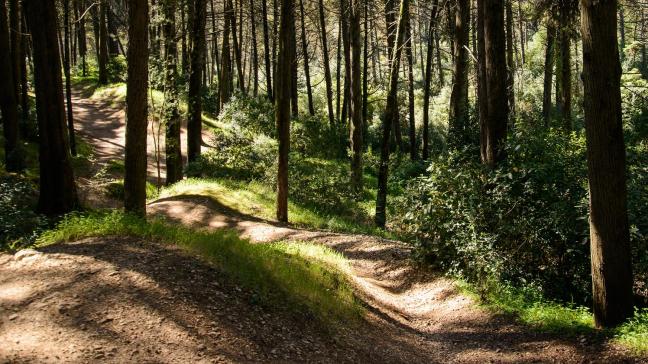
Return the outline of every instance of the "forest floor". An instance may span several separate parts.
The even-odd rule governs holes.
[[[304,241],[325,245],[344,255],[350,264],[349,279],[367,309],[361,324],[341,325],[332,332],[308,317],[280,307],[266,307],[254,303],[252,293],[228,280],[206,261],[177,247],[130,237],[93,238],[10,254],[0,254],[0,344],[0,362],[348,362],[512,362],[545,362],[576,363],[642,362],[623,349],[598,336],[576,336],[542,333],[517,323],[514,317],[493,314],[479,307],[473,299],[460,291],[453,281],[412,265],[408,247],[400,242],[364,235],[353,235],[298,229],[240,213],[203,196],[179,196],[152,201],[148,207],[149,213],[188,226],[211,229],[229,228],[255,243],[275,241]],[[123,111],[109,104],[83,98],[77,89],[75,115],[81,134],[95,149],[99,164],[123,157]]]

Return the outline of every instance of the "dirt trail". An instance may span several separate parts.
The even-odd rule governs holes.
[[[211,199],[199,196],[183,196],[158,200],[149,205],[149,213],[179,223],[209,229],[230,228],[254,242],[287,241],[308,241],[325,245],[345,255],[352,265],[351,278],[368,309],[366,320],[358,327],[344,328],[332,335],[326,333],[307,317],[256,305],[252,293],[234,285],[209,264],[174,247],[132,238],[99,238],[52,246],[38,251],[23,251],[14,255],[0,254],[0,344],[0,362],[83,362],[96,361],[119,362],[344,362],[391,363],[432,362],[499,363],[542,362],[579,363],[640,362],[618,348],[590,337],[573,338],[537,333],[507,317],[492,315],[480,309],[467,297],[458,292],[451,281],[413,267],[408,259],[410,251],[403,243],[369,236],[341,234],[292,228],[233,211]],[[91,101],[79,100],[88,109],[77,116],[77,124],[106,162],[123,151],[122,115]]]

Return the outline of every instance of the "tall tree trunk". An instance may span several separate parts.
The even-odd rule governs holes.
[[[127,59],[128,65],[127,73],[126,118],[126,142],[124,188],[124,204],[125,211],[144,217],[146,213],[147,140],[148,110],[148,59],[149,55],[148,36],[149,10],[148,0],[128,0],[128,31],[129,39]]]
[[[618,8],[619,20],[620,50],[620,58],[622,63],[625,59],[625,55],[624,51],[626,46],[625,19],[625,13],[624,8],[622,4],[619,4]]]
[[[21,78],[20,58],[22,54],[20,18],[20,5],[18,0],[9,0],[9,26],[10,48],[4,48],[9,51],[11,56],[12,85],[13,84],[12,92],[14,92],[14,96],[17,103],[21,102],[20,84],[18,82]]]
[[[192,47],[191,48],[191,61],[189,81],[188,98],[187,153],[189,162],[193,162],[197,160],[201,154],[202,134],[202,113],[201,90],[202,71],[204,67],[205,39],[206,9],[206,4],[205,0],[194,0],[194,11],[193,28],[190,35]]]
[[[351,62],[350,112],[351,116],[350,131],[351,167],[352,178],[351,179],[351,184],[356,196],[360,196],[363,188],[363,165],[362,161],[363,143],[362,95],[361,88],[361,67],[362,61],[361,56],[362,40],[360,19],[362,15],[362,4],[361,0],[350,0],[349,29],[351,52]]]
[[[342,23],[341,18],[338,23],[337,51],[336,58],[336,116],[340,124],[343,125],[344,121],[341,115],[341,77],[342,43]]]
[[[440,41],[440,36],[438,26],[437,27],[434,31],[435,50],[437,67],[439,75],[439,85],[442,87],[445,83],[445,73],[443,68],[441,56]]]
[[[545,53],[544,76],[543,99],[543,109],[542,109],[544,124],[545,127],[549,127],[551,118],[552,100],[552,92],[555,52],[555,39],[556,29],[550,16],[547,27],[547,36]]]
[[[469,120],[468,107],[468,55],[466,47],[469,43],[470,0],[457,0],[455,12],[454,35],[454,78],[451,95],[449,118],[450,121],[449,138],[450,143],[456,146],[464,143]]]
[[[407,76],[408,78],[408,100],[409,122],[409,146],[410,158],[413,162],[418,159],[418,147],[416,135],[415,111],[414,85],[412,43],[412,25],[409,16],[406,25],[406,40],[405,47],[408,70]]]
[[[108,51],[109,57],[111,58],[115,57],[119,55],[119,49],[118,38],[117,25],[114,18],[114,14],[111,8],[108,5],[106,8],[106,18],[108,33],[107,41]]]
[[[176,27],[175,17],[176,9],[176,0],[162,0],[162,10],[164,18],[163,26],[165,71],[164,76],[164,94],[165,98],[163,114],[163,120],[165,128],[166,185],[170,185],[181,180],[183,176],[181,146],[181,122],[179,108],[179,98],[176,84],[177,80],[177,60]]]
[[[349,37],[349,31],[348,0],[340,0],[340,15],[341,21],[342,39],[344,62],[344,86],[343,88],[342,115],[340,122],[345,125],[349,116],[351,78],[351,50]]]
[[[272,102],[274,99],[273,94],[272,79],[272,68],[270,48],[269,33],[268,21],[267,6],[267,0],[261,0],[262,2],[263,29],[264,45],[265,69],[266,73],[266,83],[268,99]]]
[[[626,160],[623,134],[620,86],[621,69],[616,34],[616,0],[605,1],[581,0],[581,30],[583,41],[583,77],[585,89],[584,103],[587,145],[590,204],[590,230],[594,317],[597,327],[610,327],[621,323],[633,314],[632,295],[632,276],[627,209]]]
[[[483,163],[493,167],[505,158],[505,144],[507,129],[508,112],[507,89],[506,48],[506,37],[504,19],[504,3],[500,0],[484,0],[483,17],[485,51],[485,87],[487,103],[486,119],[481,125],[481,154]]]
[[[571,14],[570,4],[569,0],[561,0],[559,19],[560,23],[559,32],[559,57],[560,55],[559,70],[560,86],[557,90],[558,96],[558,106],[560,118],[564,129],[568,131],[572,130],[572,83],[571,60],[571,39],[570,28],[572,19]]]
[[[294,33],[295,29],[294,24],[294,0],[281,0],[281,24],[279,34],[279,47],[276,78],[275,113],[279,142],[277,200],[277,210],[276,212],[277,220],[281,222],[288,222],[288,158],[290,143],[290,116],[291,81],[291,73],[292,63],[297,62],[294,58]]]
[[[107,4],[107,0],[100,0],[99,28],[98,53],[98,63],[99,73],[98,80],[100,84],[108,84],[107,62],[108,64],[108,47],[107,40],[108,32],[106,22]]]
[[[187,28],[186,9],[190,0],[182,0],[180,7],[181,31],[181,71],[183,75],[188,74],[189,68],[188,56],[187,33]]]
[[[85,11],[84,6],[85,2],[82,0],[75,0],[75,10],[77,26],[77,39],[78,51],[81,58],[82,66],[82,76],[86,77],[87,73],[87,65],[86,60],[87,50],[86,29],[85,23],[86,25],[85,17],[80,17],[83,11]]]
[[[291,90],[291,105],[292,117],[297,118],[299,113],[298,104],[298,70],[296,38],[296,31],[294,28],[290,33],[292,40],[293,46],[289,49],[291,49],[293,53],[290,74],[291,72],[291,82],[290,86]],[[295,26],[294,18],[291,24],[293,29]]]
[[[238,82],[238,86],[241,91],[245,94],[244,73],[244,69],[243,69],[241,52],[239,40],[237,37],[236,13],[231,0],[226,0],[229,4],[229,17],[233,43],[235,61],[237,69]]]
[[[511,118],[515,113],[515,92],[514,88],[515,84],[515,75],[514,52],[514,45],[513,41],[514,37],[513,22],[512,0],[507,0],[506,3],[506,63],[508,68],[507,79],[507,86],[508,102]]]
[[[20,153],[18,149],[18,113],[16,95],[14,91],[14,79],[12,62],[14,57],[7,51],[3,51],[0,55],[0,78],[2,81],[0,88],[0,111],[2,115],[2,120],[4,140],[5,160],[5,167],[8,172],[17,172],[21,170]],[[0,49],[7,50],[10,48],[10,29],[7,20],[7,12],[4,1],[0,1]]]
[[[332,128],[335,123],[335,117],[333,109],[333,95],[331,75],[330,67],[328,46],[325,14],[324,9],[323,0],[318,0],[319,15],[320,27],[321,29],[322,55],[326,88],[326,95],[329,123]]]
[[[390,130],[398,113],[398,102],[397,98],[398,86],[398,76],[400,65],[401,51],[404,39],[405,29],[405,25],[409,16],[409,0],[401,0],[399,21],[397,26],[395,44],[392,52],[393,56],[390,65],[390,72],[389,87],[381,140],[381,149],[378,182],[378,186],[375,217],[375,222],[378,227],[384,227],[386,223],[387,188],[389,157],[389,141],[391,132]]]
[[[230,100],[232,91],[231,86],[232,82],[231,81],[232,77],[231,70],[232,67],[231,62],[230,39],[230,17],[226,14],[229,14],[231,5],[229,1],[224,1],[224,11],[225,15],[224,20],[224,24],[222,48],[221,61],[221,72],[219,88],[220,100],[220,108],[223,109],[226,103]]]
[[[304,63],[304,71],[306,82],[308,103],[309,113],[311,115],[315,115],[315,111],[313,103],[313,98],[311,86],[309,64],[309,58],[305,26],[305,16],[304,11],[303,0],[299,0],[300,11],[301,17],[301,32],[302,48]]]
[[[36,108],[39,130],[39,181],[40,189],[38,205],[38,210],[49,215],[55,215],[69,212],[78,207],[78,200],[65,125],[65,110],[63,101],[60,54],[57,44],[57,18],[55,2],[48,0],[25,0],[25,11],[32,37],[35,88],[36,98]]]
[[[69,8],[69,0],[63,0],[64,12],[64,41],[63,50],[64,54],[63,57],[65,80],[66,101],[67,121],[68,127],[69,143],[72,156],[77,156],[76,147],[76,143],[74,129],[73,109],[71,96],[70,63],[70,42],[71,38],[69,16],[70,9]]]
[[[250,21],[251,25],[251,31],[252,53],[252,64],[253,84],[253,95],[256,97],[258,94],[258,54],[256,32],[256,26],[255,13],[254,0],[250,0],[250,11],[251,17]]]
[[[520,38],[521,52],[522,60],[522,64],[526,64],[526,35],[525,31],[526,27],[526,23],[522,11],[522,0],[518,0],[518,15],[519,19],[518,23]]]
[[[425,161],[430,157],[429,139],[429,112],[431,89],[433,56],[434,48],[434,42],[439,6],[438,4],[439,0],[433,0],[432,8],[430,16],[428,33],[426,57],[425,69],[424,78],[425,76],[424,87],[423,124],[423,145],[422,156]]]
[[[21,55],[19,58],[20,76],[21,76],[20,80],[14,80],[14,82],[20,82],[21,88],[21,95],[20,99],[21,107],[21,118],[23,122],[21,125],[25,125],[26,121],[29,120],[29,99],[28,94],[29,88],[27,68],[27,63],[26,59],[31,57],[31,53],[29,47],[29,37],[27,34],[29,31],[26,21],[26,16],[22,10],[20,22],[22,26],[21,28],[24,32],[21,36]],[[20,8],[24,10],[24,5]]]
[[[363,139],[367,135],[368,129],[368,75],[369,39],[370,35],[368,31],[368,26],[369,20],[368,16],[369,0],[364,0],[364,27],[363,32],[364,36],[363,57],[363,64],[362,87],[362,111],[363,133]]]

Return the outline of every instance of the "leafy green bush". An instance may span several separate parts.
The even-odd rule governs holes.
[[[0,250],[14,250],[32,244],[40,232],[48,226],[49,222],[46,217],[33,211],[37,197],[37,192],[35,186],[29,182],[20,178],[11,176],[7,176],[0,178],[0,218]]]

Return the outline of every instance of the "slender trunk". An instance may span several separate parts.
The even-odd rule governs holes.
[[[626,42],[625,21],[625,13],[624,8],[622,4],[620,4],[618,9],[619,19],[619,25],[620,45],[619,43],[620,49],[620,58],[622,63],[625,59],[625,55],[624,51],[626,46]]]
[[[204,67],[205,39],[206,7],[206,0],[194,0],[194,11],[193,28],[191,34],[191,62],[189,79],[188,100],[187,144],[187,148],[188,162],[193,162],[197,160],[201,154],[202,134],[202,113],[201,90],[202,71]]]
[[[149,17],[148,0],[128,0],[128,31],[129,39],[127,59],[128,63],[127,75],[126,118],[126,142],[124,188],[124,205],[126,211],[143,217],[146,216],[147,135],[148,113],[148,59],[149,55],[148,38],[148,29]]]
[[[86,34],[85,23],[86,25],[85,18],[86,17],[80,18],[81,12],[85,11],[84,4],[86,3],[82,0],[75,0],[76,7],[75,8],[76,14],[75,18],[77,19],[77,45],[80,58],[81,56],[82,68],[82,76],[86,77],[87,73],[87,66],[86,62],[87,48]]]
[[[235,61],[237,69],[238,82],[238,86],[241,91],[245,94],[244,75],[244,71],[242,63],[240,44],[237,35],[236,13],[231,0],[226,0],[229,4],[229,17],[233,43]]]
[[[288,158],[290,143],[290,125],[291,71],[291,64],[296,61],[293,57],[294,53],[293,49],[295,45],[294,40],[294,22],[294,0],[281,0],[281,25],[279,33],[279,50],[278,54],[275,103],[275,117],[277,125],[278,136],[279,142],[277,200],[277,220],[281,222],[288,222]]]
[[[181,40],[181,66],[182,74],[185,75],[188,73],[189,67],[188,56],[187,33],[187,23],[186,18],[185,9],[189,0],[182,0],[180,7],[181,32],[180,38]]]
[[[439,0],[433,0],[432,9],[430,16],[428,33],[426,59],[424,77],[425,77],[424,86],[423,125],[423,145],[422,156],[425,161],[430,157],[429,139],[429,112],[431,89],[433,56],[434,48],[434,36],[437,24],[438,8],[438,4]]]
[[[166,184],[170,185],[181,180],[183,176],[181,146],[181,123],[179,107],[179,98],[176,84],[177,80],[177,52],[175,15],[176,11],[176,0],[162,0],[162,10],[164,18],[163,28],[164,46],[164,97],[163,122],[165,126],[165,146],[166,168]]]
[[[436,54],[436,58],[437,68],[439,75],[439,85],[442,87],[445,83],[445,73],[443,69],[442,60],[441,58],[440,39],[439,29],[435,29],[434,32],[434,38]]]
[[[4,51],[0,55],[0,77],[3,81],[0,90],[0,111],[2,115],[2,120],[4,141],[5,161],[5,167],[8,172],[19,172],[22,168],[20,158],[18,139],[18,113],[16,95],[14,91],[14,76],[12,72],[14,68],[12,64],[13,58],[9,52]],[[10,46],[10,29],[7,20],[7,12],[4,1],[0,1],[0,49],[8,50]]]
[[[310,115],[315,115],[315,111],[313,103],[313,98],[311,86],[309,64],[309,58],[305,26],[305,16],[304,11],[303,0],[299,0],[300,11],[301,17],[301,32],[302,48],[304,63],[304,71],[306,82],[307,91],[308,105]]]
[[[99,74],[98,79],[100,84],[108,84],[107,62],[108,64],[108,46],[107,39],[108,33],[106,22],[107,6],[107,0],[100,0],[99,29],[99,37],[98,62]]]
[[[558,96],[558,106],[560,118],[562,122],[563,129],[569,131],[572,129],[572,93],[571,54],[571,43],[570,24],[571,20],[569,4],[564,0],[561,4],[559,19],[560,23],[559,32],[559,54],[560,58],[559,67],[560,86],[557,90]]]
[[[21,28],[25,32],[20,36],[21,40],[21,55],[19,58],[20,66],[20,80],[14,80],[14,82],[20,82],[21,88],[21,95],[20,99],[21,107],[21,118],[23,122],[21,125],[25,125],[25,123],[29,118],[29,99],[28,94],[29,88],[27,68],[27,63],[26,59],[31,57],[31,52],[29,48],[29,38],[28,34],[29,30],[27,26],[25,13],[21,11],[21,17],[20,21],[22,26]],[[32,66],[32,61],[28,63]],[[24,10],[24,7],[20,8]]]
[[[109,57],[111,58],[115,57],[119,55],[119,50],[118,37],[117,26],[115,22],[114,15],[112,9],[108,6],[106,6],[106,18],[108,33],[107,41],[108,53]]]
[[[583,40],[583,77],[585,89],[584,102],[587,148],[590,201],[590,236],[594,317],[597,327],[610,327],[621,323],[633,314],[632,294],[633,280],[632,274],[627,207],[626,161],[622,122],[620,85],[621,69],[616,34],[616,0],[606,1],[581,0],[581,32]]]
[[[65,111],[62,92],[61,65],[59,50],[57,43],[57,19],[55,2],[46,0],[26,0],[25,12],[32,36],[35,90],[36,96],[36,108],[39,131],[39,183],[40,189],[38,205],[38,210],[49,215],[56,215],[69,212],[78,207],[78,200],[65,125]]]
[[[556,30],[551,19],[550,18],[547,28],[547,36],[545,53],[544,76],[543,101],[543,109],[542,109],[544,124],[545,127],[549,127],[551,117],[552,101],[552,90],[554,66],[555,42],[555,36]]]
[[[515,74],[513,32],[513,21],[512,0],[507,0],[506,5],[506,61],[508,69],[507,76],[507,92],[509,109],[511,118],[513,118],[515,111],[515,92],[514,88],[515,84]]]
[[[522,9],[522,0],[518,0],[518,15],[519,19],[518,23],[520,38],[521,52],[522,60],[522,64],[526,64],[526,43],[525,20],[523,16]]]
[[[231,97],[231,81],[232,77],[231,72],[231,63],[230,40],[230,17],[226,15],[230,12],[230,1],[224,1],[224,12],[225,16],[224,23],[223,38],[221,60],[221,72],[219,88],[220,100],[220,107],[222,110]]]
[[[297,118],[299,114],[298,103],[298,68],[296,38],[296,30],[294,29],[290,33],[292,40],[293,46],[289,49],[291,49],[293,53],[290,74],[291,72],[291,82],[290,86],[291,90],[291,105],[292,117]],[[291,24],[293,29],[295,26],[294,18]]]
[[[18,81],[21,77],[20,58],[22,54],[21,38],[20,34],[21,30],[20,23],[20,5],[18,0],[9,0],[9,28],[10,48],[4,48],[10,51],[11,59],[11,67],[10,69],[12,73],[12,92],[14,92],[14,97],[17,103],[21,103],[21,98],[20,85]]]
[[[455,12],[454,37],[454,79],[451,96],[449,117],[450,121],[449,139],[450,143],[456,146],[462,145],[465,141],[469,118],[468,111],[468,56],[467,49],[469,38],[470,4],[470,0],[458,0],[456,6]]]
[[[412,37],[412,25],[409,16],[406,23],[406,40],[405,47],[408,70],[407,76],[408,80],[408,100],[409,122],[409,145],[410,159],[413,161],[418,159],[418,147],[416,135],[415,117],[414,80],[413,70]]]
[[[483,24],[484,28],[485,58],[485,86],[487,105],[486,119],[481,125],[481,148],[482,162],[492,168],[505,158],[505,145],[508,115],[506,53],[506,37],[504,19],[504,3],[500,0],[484,0],[483,14],[484,18]]]
[[[265,70],[266,72],[266,83],[268,99],[272,102],[274,100],[273,96],[272,77],[272,67],[270,50],[269,35],[268,19],[267,8],[267,0],[261,0],[262,2],[263,31],[264,43]]]
[[[337,51],[336,75],[336,116],[340,124],[345,123],[341,116],[341,70],[342,48],[342,39],[341,35],[342,31],[342,23],[341,18],[338,23],[339,27],[338,28]]]
[[[250,9],[251,18],[250,20],[251,24],[251,28],[252,56],[252,64],[253,84],[253,95],[256,97],[258,94],[258,52],[257,48],[256,27],[254,0],[250,0]]]
[[[362,111],[363,133],[363,138],[367,135],[368,129],[368,59],[369,55],[368,50],[369,44],[368,21],[368,1],[364,1],[364,26],[363,33],[364,37],[363,54],[363,64],[362,87]]]
[[[390,72],[389,87],[381,140],[381,147],[377,194],[375,218],[375,222],[378,227],[385,227],[386,221],[387,186],[389,158],[389,147],[390,129],[396,118],[398,113],[398,103],[397,99],[398,83],[398,75],[400,67],[400,61],[401,51],[404,39],[405,27],[409,12],[409,0],[401,0],[399,21],[396,32],[395,46],[392,52],[393,56],[390,65]]]
[[[69,143],[72,156],[77,156],[74,128],[73,109],[71,96],[70,63],[70,42],[71,36],[70,32],[69,11],[69,0],[63,0],[64,12],[64,44],[63,48],[64,56],[63,58],[65,79],[66,103],[67,119]]]
[[[351,51],[350,100],[350,112],[351,116],[350,131],[351,171],[352,175],[351,180],[351,184],[356,196],[361,196],[363,185],[363,165],[362,161],[363,143],[363,132],[361,78],[361,67],[362,61],[361,57],[362,39],[360,22],[362,9],[362,5],[361,0],[350,0],[349,29]]]
[[[333,96],[331,75],[329,57],[326,23],[323,0],[318,0],[319,16],[321,31],[322,55],[326,88],[326,95],[329,123],[332,128],[335,123],[335,117],[333,109]]]

